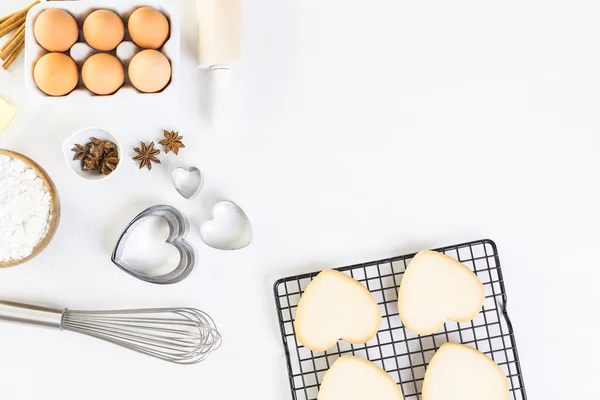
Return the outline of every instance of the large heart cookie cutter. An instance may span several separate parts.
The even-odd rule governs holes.
[[[156,284],[171,284],[179,282],[186,278],[192,271],[196,262],[195,252],[192,246],[184,239],[189,230],[189,223],[186,217],[179,211],[173,207],[166,205],[156,205],[145,210],[135,217],[127,226],[121,235],[116,245],[111,257],[111,261],[121,269],[127,273],[141,280]],[[170,232],[165,242],[172,245],[178,250],[180,257],[179,265],[172,271],[166,274],[160,275],[155,275],[145,274],[138,271],[131,265],[122,258],[123,250],[131,229],[134,224],[143,219],[154,216],[160,217],[167,222]]]

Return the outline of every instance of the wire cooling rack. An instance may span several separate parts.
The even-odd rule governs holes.
[[[442,248],[436,250],[456,259],[472,269],[483,283],[485,290],[485,301],[482,311],[475,319],[467,323],[456,323],[448,320],[442,329],[432,335],[420,336],[405,328],[400,321],[397,304],[397,291],[406,267],[415,254],[406,255],[337,269],[351,276],[366,286],[376,299],[383,317],[381,327],[375,338],[363,345],[353,345],[341,340],[334,348],[324,352],[314,352],[299,344],[295,336],[293,323],[300,297],[310,282],[319,272],[284,278],[275,283],[274,288],[280,326],[286,357],[292,396],[294,400],[315,400],[324,375],[337,358],[345,354],[350,354],[370,360],[382,368],[400,385],[406,400],[420,400],[425,371],[436,350],[446,342],[462,343],[477,349],[493,359],[508,377],[510,391],[508,400],[527,400],[512,326],[506,310],[507,299],[496,244],[489,240],[481,240]]]

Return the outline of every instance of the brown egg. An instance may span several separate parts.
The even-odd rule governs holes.
[[[92,56],[86,60],[82,68],[82,79],[85,86],[92,92],[99,95],[106,95],[114,93],[123,85],[124,79],[124,68],[120,61],[115,57],[109,54],[104,53],[100,53]]]
[[[48,53],[39,59],[34,66],[34,79],[38,87],[45,93],[51,96],[62,96],[68,94],[77,86],[79,75],[77,66],[71,58],[62,53]]]
[[[34,23],[34,35],[38,43],[47,50],[53,52],[63,52],[69,50],[78,39],[79,29],[76,21],[73,16],[64,10],[56,9],[47,9],[39,14]]]
[[[149,93],[154,93],[159,91],[166,87],[170,80],[171,76],[171,66],[167,57],[157,50],[144,50],[134,56],[129,65],[128,71],[130,80],[134,87],[142,92]]]
[[[146,49],[158,49],[162,47],[167,40],[169,35],[169,23],[164,14],[154,8],[148,7],[141,7],[134,11],[130,17],[128,23],[128,30],[133,41],[140,47]]]
[[[83,26],[83,31],[84,37],[87,43],[96,50],[105,51],[110,51],[116,48],[124,39],[124,25],[119,15],[109,10],[98,10],[91,13],[85,20]]]

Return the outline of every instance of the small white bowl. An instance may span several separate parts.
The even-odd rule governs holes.
[[[121,145],[117,138],[111,133],[103,129],[96,127],[87,127],[77,131],[64,141],[62,147],[63,152],[66,163],[75,174],[84,179],[89,180],[102,180],[110,177],[116,174],[122,163],[122,156]],[[85,147],[92,137],[105,141],[111,141],[117,145],[116,151],[118,152],[120,161],[114,171],[108,175],[103,175],[96,171],[83,171],[81,167],[81,160],[72,160],[76,153],[72,151],[77,143]]]

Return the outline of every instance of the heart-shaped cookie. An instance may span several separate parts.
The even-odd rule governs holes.
[[[509,392],[509,386],[507,378],[495,362],[479,351],[464,345],[452,343],[445,343],[435,354],[428,366],[425,374],[422,392],[423,400],[507,400]]]
[[[200,235],[205,244],[211,247],[221,250],[237,250],[247,247],[252,242],[252,230],[250,222],[244,211],[236,204],[230,201],[221,201],[214,206],[212,210],[213,218],[203,223],[200,227]]]
[[[421,335],[431,334],[441,328],[447,319],[457,322],[467,322],[474,318],[480,311],[484,303],[484,288],[477,276],[467,267],[454,259],[441,253],[426,250],[418,253],[412,260],[408,266],[401,281],[398,295],[399,315],[404,325],[409,329]]]
[[[376,301],[370,292],[361,284],[351,277],[340,272],[332,270],[324,270],[309,284],[299,302],[294,323],[296,336],[299,342],[309,349],[317,352],[324,351],[335,345],[340,338],[352,344],[364,344],[377,334],[382,320],[381,313]]]
[[[118,241],[111,256],[111,261],[121,269],[127,273],[137,278],[151,283],[160,284],[170,284],[178,282],[186,278],[191,272],[195,266],[196,258],[194,249],[185,239],[189,229],[189,224],[186,217],[176,209],[170,206],[164,205],[159,205],[148,208],[134,218],[126,227]],[[169,227],[169,234],[165,242],[174,246],[178,251],[180,256],[178,265],[169,273],[162,275],[151,275],[140,272],[140,270],[123,259],[122,255],[133,226],[138,222],[149,217],[161,217],[166,221]]]
[[[317,398],[319,400],[336,400],[340,399],[349,400],[363,400],[367,399],[380,400],[403,400],[403,395],[399,387],[393,379],[381,368],[369,361],[358,357],[346,355],[338,359],[325,374]]]

